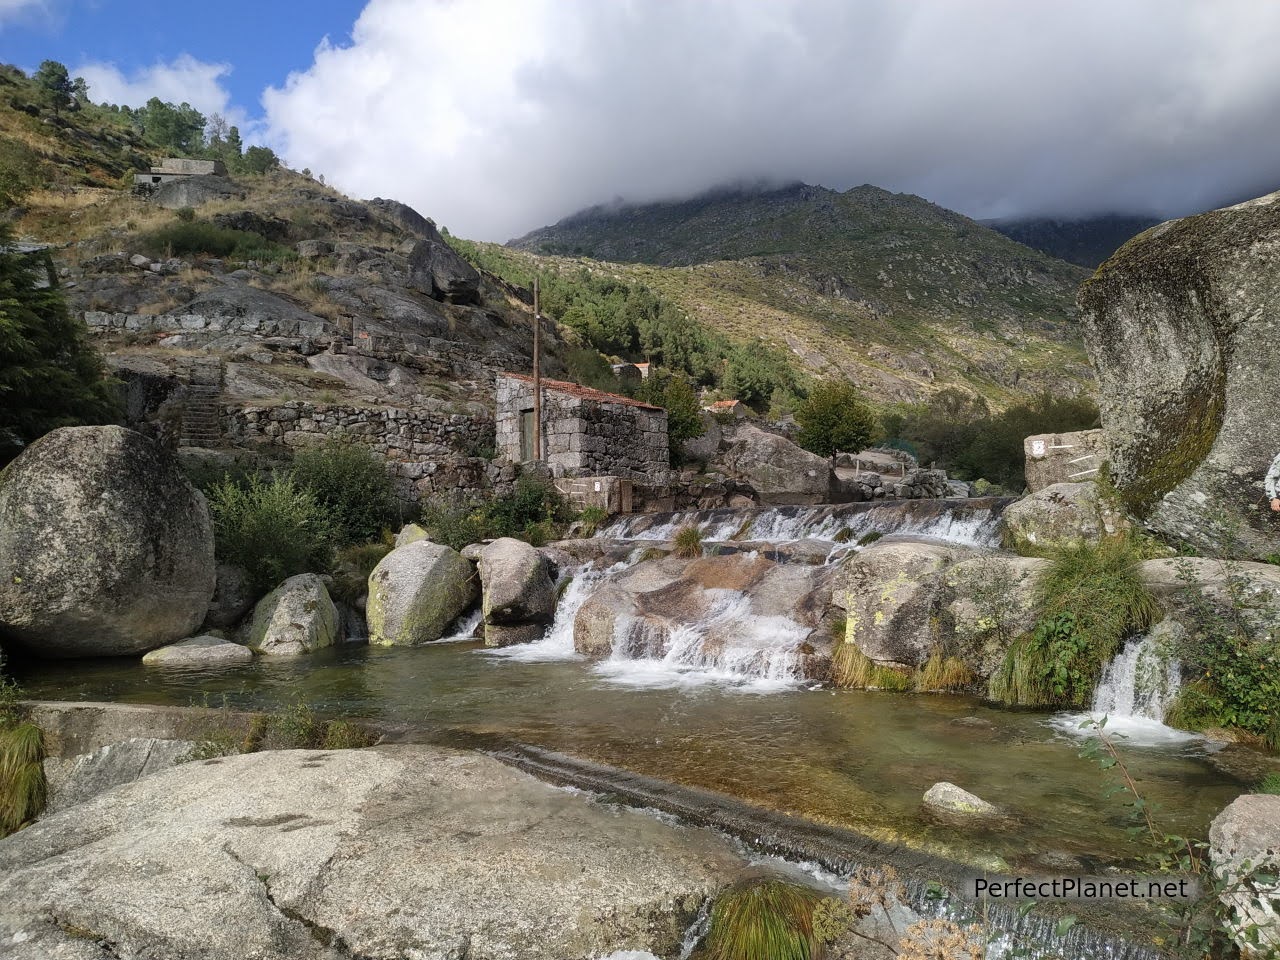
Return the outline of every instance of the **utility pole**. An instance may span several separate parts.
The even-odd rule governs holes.
[[[535,273],[533,293],[534,298],[533,311],[533,396],[534,410],[533,441],[534,459],[539,462],[543,459],[542,436],[542,406],[540,360],[539,280]]]

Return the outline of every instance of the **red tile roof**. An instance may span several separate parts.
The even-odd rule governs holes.
[[[542,378],[541,383],[544,389],[577,397],[581,399],[597,402],[619,404],[657,411],[664,409],[627,397],[600,391],[577,384]],[[499,375],[532,384],[533,377],[530,375],[507,372]]]
[[[733,399],[731,400],[722,400],[713,402],[710,406],[704,409],[713,410],[725,410],[732,409],[738,406],[741,401]]]

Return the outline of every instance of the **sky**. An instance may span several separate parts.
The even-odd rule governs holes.
[[[1091,0],[1054,3],[1019,0],[267,0],[140,5],[119,0],[0,0],[0,59],[32,71],[45,58],[59,60],[88,81],[95,101],[141,103],[153,95],[226,116],[252,142],[267,143],[296,169],[309,168],[352,196],[401,199],[462,237],[503,241],[597,203],[682,198],[728,182],[801,180],[841,190],[864,183],[914,193],[976,218],[1129,213],[1176,217],[1280,188],[1280,3],[1270,0]]]

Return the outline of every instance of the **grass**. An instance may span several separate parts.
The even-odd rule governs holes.
[[[965,663],[957,658],[946,656],[940,651],[934,651],[920,671],[916,681],[916,689],[921,692],[958,692],[969,688],[976,680],[975,674]]]
[[[1274,795],[1280,795],[1280,773],[1274,772],[1266,775],[1255,785],[1254,792],[1256,793]]]
[[[814,932],[814,910],[825,898],[816,890],[773,879],[755,879],[738,885],[721,894],[714,903],[706,943],[708,960],[814,960],[821,954],[821,945]]]
[[[220,719],[206,723],[194,734],[195,746],[182,758],[183,762],[269,750],[302,749],[356,749],[371,746],[375,738],[358,724],[343,718],[323,719],[304,701],[299,700],[275,713],[253,715],[246,724],[231,716],[225,706]]]
[[[673,540],[673,551],[674,555],[683,559],[695,559],[703,555],[703,536],[699,527],[692,525],[686,525],[677,531]]]
[[[601,524],[607,520],[609,515],[604,508],[590,506],[583,509],[577,519],[582,525],[582,536],[588,538],[593,536]]]
[[[879,664],[867,656],[856,644],[844,642],[837,646],[833,657],[832,670],[833,679],[837,686],[852,689],[878,690],[892,692],[906,692],[915,688],[913,672],[906,668],[897,668]]]
[[[1088,704],[1103,666],[1115,656],[1126,637],[1148,630],[1157,611],[1156,603],[1139,576],[1140,549],[1130,540],[1119,536],[1094,545],[1086,544],[1068,547],[1052,553],[1049,566],[1037,584],[1035,598],[1038,621],[1034,631],[1016,638],[989,683],[988,696],[1006,705],[1079,707]]]
[[[10,834],[31,821],[43,810],[47,799],[47,784],[43,767],[45,749],[43,733],[39,727],[29,722],[7,725],[0,729],[0,837]]]

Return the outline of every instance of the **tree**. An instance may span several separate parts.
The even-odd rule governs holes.
[[[192,154],[203,148],[206,120],[203,114],[185,102],[176,106],[153,96],[143,109],[134,114],[141,122],[145,135],[159,145],[181,154]]]
[[[0,206],[8,208],[17,206],[21,200],[41,183],[43,162],[37,153],[19,141],[0,138]]]
[[[72,97],[75,92],[75,87],[65,66],[57,61],[45,60],[41,64],[34,77],[37,84],[47,97],[56,115],[71,103]]]
[[[801,402],[796,411],[796,419],[801,428],[797,440],[801,447],[824,457],[833,456],[837,451],[856,452],[862,450],[875,435],[877,425],[875,415],[855,386],[847,382],[826,382],[817,386],[806,400]]]
[[[653,371],[636,392],[637,399],[666,409],[668,416],[668,434],[670,454],[673,463],[679,463],[683,441],[700,436],[704,432],[699,401],[690,381],[684,375]]]
[[[13,250],[11,234],[0,227],[0,465],[14,458],[26,445],[51,430],[63,426],[110,422],[118,415],[119,397],[111,381],[105,377],[102,361],[88,341],[86,329],[69,313],[60,290],[53,284],[38,289],[37,283],[53,273],[47,254],[25,254]]]
[[[262,174],[280,167],[279,159],[270,148],[259,146],[251,146],[244,153],[240,167],[244,172]]]

